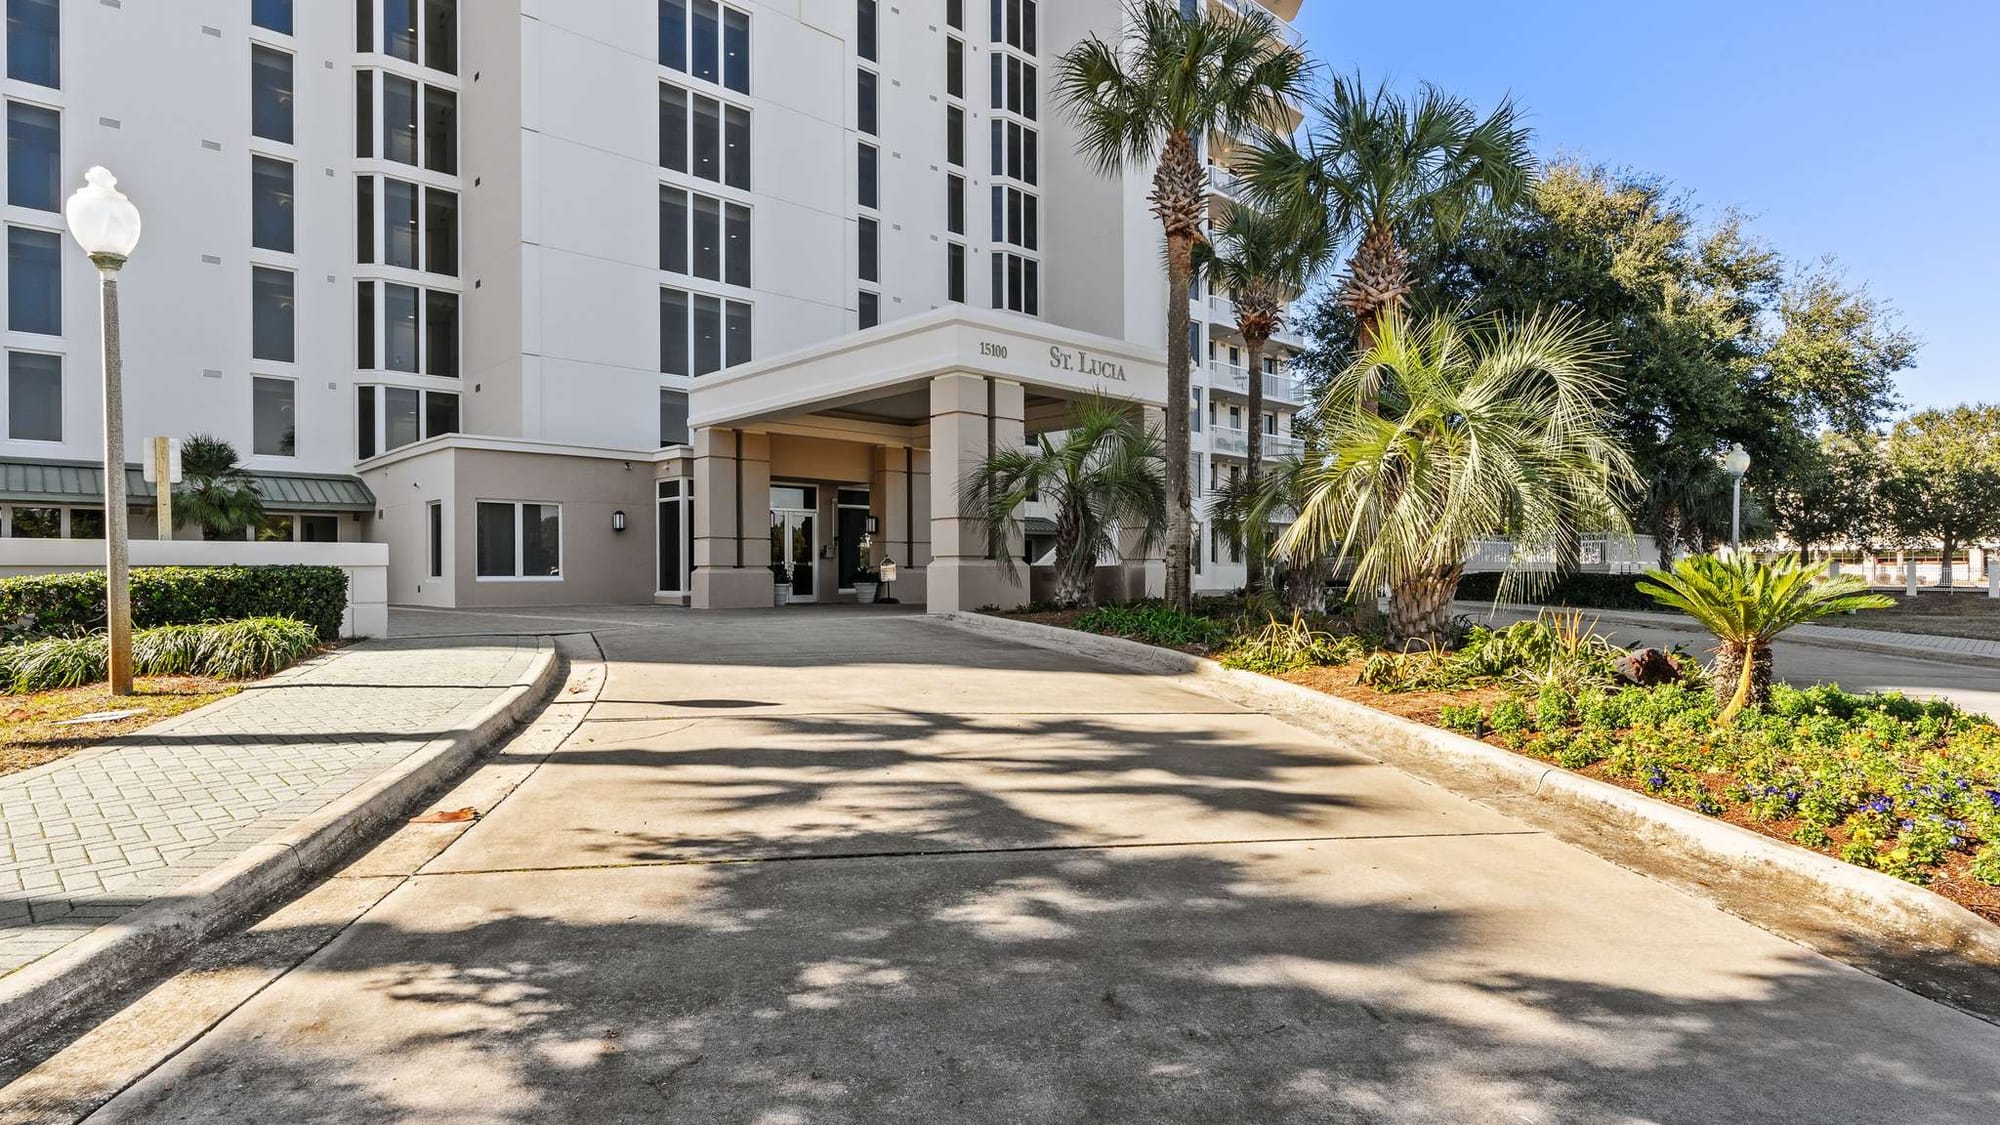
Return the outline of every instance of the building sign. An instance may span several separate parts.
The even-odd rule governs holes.
[[[1050,346],[1049,351],[1049,367],[1067,372],[1075,372],[1087,378],[1124,382],[1128,379],[1123,364],[1116,361],[1095,356],[1083,349],[1067,349],[1060,346]]]

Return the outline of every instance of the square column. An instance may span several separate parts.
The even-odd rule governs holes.
[[[693,608],[738,608],[771,607],[773,598],[770,565],[770,485],[769,440],[766,434],[719,428],[703,428],[694,434],[695,533],[693,587],[690,603]]]
[[[963,516],[963,484],[992,448],[1019,448],[1025,443],[1023,386],[1010,381],[955,373],[932,379],[930,521],[933,558],[927,574],[927,604],[931,610],[972,610],[987,606],[1017,608],[1029,601],[1026,569],[1022,567],[1013,582],[1002,574],[982,521]],[[1009,544],[1016,559],[1020,558],[1020,543]]]
[[[930,495],[929,452],[904,446],[879,446],[874,448],[870,488],[870,513],[876,518],[879,528],[869,562],[878,567],[884,559],[894,559],[899,570],[890,592],[901,603],[916,604],[925,602],[927,593],[927,572],[931,557],[929,509]]]

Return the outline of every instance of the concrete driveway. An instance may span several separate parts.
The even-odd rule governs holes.
[[[822,1123],[1833,1122],[2000,1120],[2000,1029],[1817,956],[1667,888],[1300,730],[1161,681],[971,636],[919,617],[824,612],[661,613],[600,634],[609,673],[590,718],[505,801],[331,942],[101,1111],[92,1121],[329,1121]]]

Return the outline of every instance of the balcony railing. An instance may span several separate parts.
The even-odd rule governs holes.
[[[1281,370],[1276,373],[1266,372],[1263,381],[1263,397],[1268,402],[1301,403],[1305,402],[1298,384],[1288,372]],[[1209,364],[1212,385],[1239,394],[1248,394],[1249,373],[1246,368],[1218,361]]]
[[[1281,36],[1288,45],[1295,47],[1304,47],[1304,35],[1280,16],[1278,12],[1268,5],[1260,3],[1256,0],[1213,0],[1218,4],[1246,15],[1257,14],[1272,17],[1276,23]]]
[[[1232,199],[1239,199],[1242,186],[1241,182],[1232,171],[1220,164],[1209,164],[1206,169],[1209,192]]]
[[[1210,427],[1210,448],[1213,453],[1226,456],[1247,457],[1248,443],[1245,429],[1217,425]],[[1285,435],[1275,435],[1267,433],[1262,436],[1261,451],[1264,460],[1274,460],[1299,453],[1303,447],[1299,439]]]

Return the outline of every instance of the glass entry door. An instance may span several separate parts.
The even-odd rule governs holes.
[[[789,600],[795,602],[817,601],[816,564],[818,551],[816,489],[810,487],[780,486],[773,488],[772,523],[772,560],[774,565],[786,569],[791,577]]]

